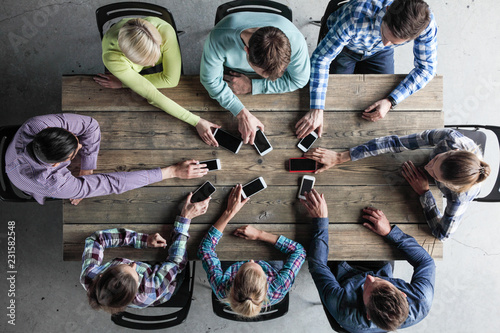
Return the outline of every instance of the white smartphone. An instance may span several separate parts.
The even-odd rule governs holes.
[[[264,134],[260,129],[258,129],[254,140],[254,145],[259,154],[262,156],[266,155],[268,153],[273,150],[273,148]]]
[[[236,154],[238,153],[242,145],[243,141],[241,138],[238,138],[231,134],[221,129],[217,128],[214,132],[214,136],[217,141],[219,145]]]
[[[302,179],[298,195],[298,198],[301,199],[306,200],[306,197],[304,196],[304,192],[311,192],[315,183],[315,177],[306,175],[302,177]]]
[[[193,194],[191,198],[191,202],[194,203],[200,202],[208,198],[212,194],[216,191],[216,188],[208,181],[206,181],[203,185],[198,188]]]
[[[313,131],[307,136],[298,142],[297,146],[301,151],[306,152],[308,151],[313,144],[317,139],[318,137],[317,133]]]
[[[259,177],[244,185],[242,189],[242,196],[245,200],[248,197],[252,196],[257,193],[267,188],[267,185],[262,177]]]
[[[206,164],[207,166],[208,171],[220,170],[221,168],[221,163],[219,159],[211,159],[213,160],[200,161],[199,164]]]

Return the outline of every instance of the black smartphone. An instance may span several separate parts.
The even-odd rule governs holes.
[[[303,158],[290,158],[289,161],[289,172],[315,172],[317,169],[317,162],[314,160],[302,157]]]
[[[317,140],[318,136],[316,132],[311,132],[310,134],[301,140],[300,140],[298,144],[297,143],[298,148],[304,152],[307,152],[316,140]]]
[[[211,159],[213,160],[200,161],[199,164],[206,164],[207,166],[208,171],[220,170],[221,168],[221,164],[219,159]]]
[[[240,149],[243,142],[240,137],[238,138],[227,132],[221,129],[217,128],[216,130],[215,128],[214,136],[217,141],[219,145],[236,154],[238,153]]]
[[[307,198],[304,196],[304,192],[310,193],[313,188],[315,181],[315,177],[306,175],[302,177],[302,179],[299,191],[298,198],[301,199],[305,200]]]
[[[264,134],[260,129],[258,129],[254,140],[254,145],[260,155],[263,156],[273,150],[273,148]]]
[[[198,188],[193,194],[191,198],[191,202],[194,203],[200,202],[206,199],[211,196],[211,194],[215,192],[216,188],[208,181],[206,181],[203,185]]]
[[[267,185],[262,177],[259,177],[246,184],[242,187],[242,197],[245,199],[267,188]]]

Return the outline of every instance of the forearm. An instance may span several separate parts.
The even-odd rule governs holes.
[[[225,210],[223,213],[216,222],[213,226],[220,232],[222,233],[229,222],[235,215],[236,214],[229,211]]]
[[[178,265],[183,262],[186,256],[186,247],[189,236],[188,232],[191,220],[177,215],[174,227],[172,238],[173,242],[169,249],[169,254],[167,260],[174,263]]]
[[[273,245],[276,244],[277,240],[278,240],[279,236],[267,232],[262,230],[259,230],[258,240],[265,242],[266,242]]]

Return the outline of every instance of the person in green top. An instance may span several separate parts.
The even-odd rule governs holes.
[[[111,74],[99,74],[93,79],[105,88],[118,88],[127,87],[146,99],[151,104],[161,109],[175,117],[191,125],[196,127],[198,133],[205,143],[214,146],[219,146],[212,133],[213,128],[221,127],[197,116],[182,107],[161,93],[158,89],[174,87],[178,84],[181,72],[181,55],[175,31],[171,25],[157,17],[148,17],[141,19],[125,18],[113,25],[105,34],[102,41],[103,52],[102,56],[104,64]],[[159,64],[163,65],[163,71],[154,74],[140,75],[139,72],[145,67],[152,67]]]

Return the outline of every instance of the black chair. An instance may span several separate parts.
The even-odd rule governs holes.
[[[484,157],[484,152],[487,139],[486,133],[480,130],[490,131],[494,133],[498,141],[499,147],[500,147],[500,126],[476,125],[446,125],[445,127],[449,128],[453,128],[457,130],[478,144]],[[475,198],[474,201],[481,202],[500,202],[500,172],[499,172],[496,179],[495,184],[489,194],[483,197]]]
[[[320,21],[311,21],[312,24],[320,26],[320,30],[319,32],[317,44],[319,44],[321,41],[326,35],[328,31],[327,22],[328,19],[330,15],[341,7],[348,2],[350,1],[348,0],[331,0],[328,4],[324,14]]]
[[[274,305],[268,307],[264,307],[260,312],[259,316],[252,318],[248,318],[242,317],[236,313],[231,310],[231,308],[224,304],[217,298],[212,291],[212,305],[214,313],[218,316],[225,319],[234,321],[245,322],[256,322],[265,321],[278,318],[284,316],[288,312],[289,304],[289,293],[278,303]]]
[[[223,18],[228,15],[233,13],[242,12],[264,12],[276,14],[281,15],[293,22],[292,18],[292,10],[287,6],[283,4],[277,2],[266,0],[235,0],[221,5],[217,8],[215,20],[215,25]]]
[[[0,154],[1,152],[0,165],[1,172],[0,179],[0,199],[3,201],[20,202],[35,201],[31,196],[25,193],[13,185],[10,181],[6,173],[6,168],[5,155],[8,147],[13,138],[17,131],[20,127],[20,125],[15,125],[9,126],[0,127]]]
[[[161,6],[153,4],[138,2],[120,2],[102,6],[96,10],[96,19],[100,35],[102,40],[104,33],[104,25],[111,20],[118,18],[131,17],[144,17],[151,16],[158,17],[170,24],[177,33],[177,41],[180,49],[179,36],[185,33],[184,31],[178,31],[173,16],[169,10]],[[150,74],[154,72],[158,72],[164,70],[158,66],[153,67],[155,71],[151,72],[141,72],[141,74]],[[184,74],[183,65],[181,65],[181,74]]]
[[[117,314],[111,316],[111,320],[117,325],[128,328],[142,330],[152,330],[170,328],[178,325],[184,322],[188,315],[190,308],[193,294],[195,270],[195,262],[188,262],[185,269],[185,277],[176,294],[171,297],[170,300],[155,307],[155,309],[162,308],[181,308],[180,310],[162,315],[141,315],[128,312],[124,312]],[[148,309],[140,310],[141,311],[148,311]]]

